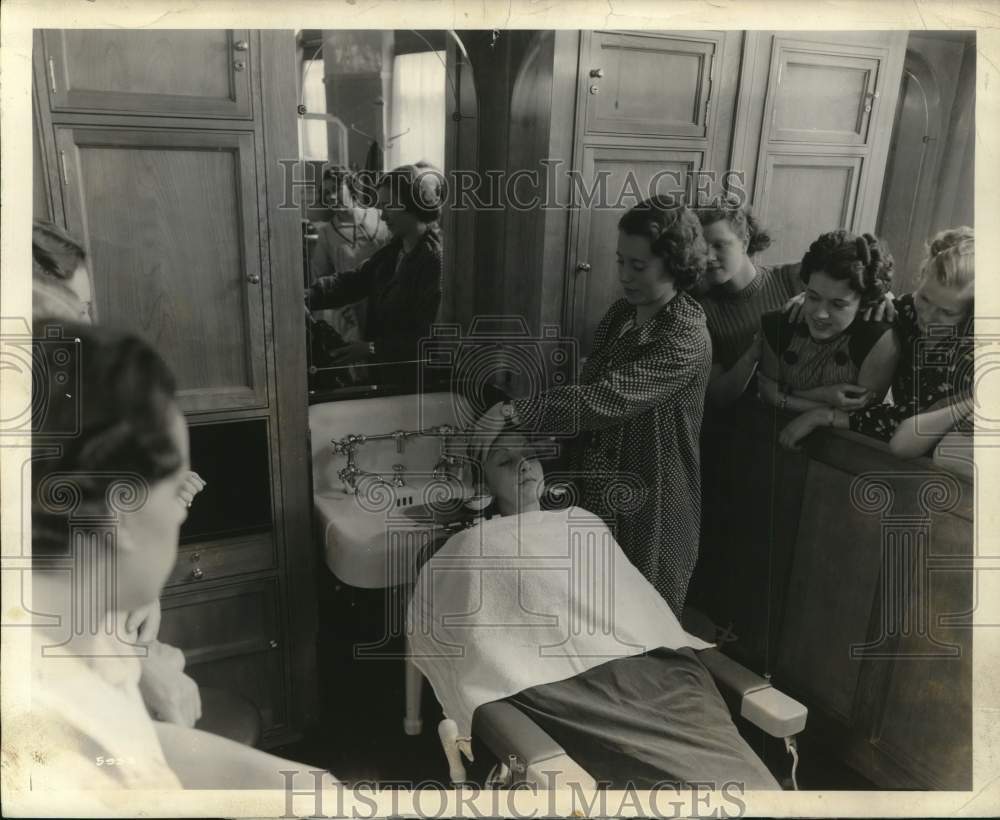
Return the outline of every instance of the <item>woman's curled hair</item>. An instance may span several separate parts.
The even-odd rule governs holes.
[[[730,194],[716,198],[706,207],[698,209],[698,216],[704,228],[720,221],[726,221],[737,236],[744,237],[748,243],[746,255],[753,256],[767,249],[772,241],[768,231],[761,225],[749,207],[745,205],[734,195]]]
[[[943,286],[963,289],[974,283],[974,232],[972,228],[964,226],[944,230],[935,235],[927,245],[927,257],[921,269],[921,280],[932,275]]]
[[[650,242],[652,252],[663,260],[664,268],[672,278],[676,290],[689,290],[697,285],[704,273],[707,260],[707,248],[698,218],[686,206],[677,204],[670,196],[655,196],[640,203],[629,210],[619,220],[618,229],[628,235],[646,237]]]
[[[894,266],[894,260],[884,243],[871,233],[856,235],[844,229],[821,234],[810,246],[801,263],[800,278],[806,285],[814,272],[822,272],[833,279],[848,282],[852,290],[859,294],[862,308],[880,301],[890,288]]]
[[[32,554],[43,557],[68,553],[71,516],[102,517],[109,515],[109,495],[121,490],[126,496],[162,479],[176,472],[184,463],[171,432],[175,387],[173,375],[157,352],[138,336],[87,325],[69,325],[54,321],[35,326],[32,348]]]

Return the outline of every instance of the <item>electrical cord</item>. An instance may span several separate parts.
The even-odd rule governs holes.
[[[796,774],[799,761],[796,741],[794,737],[786,737],[784,740],[786,749],[792,757],[791,779],[794,791],[798,789]]]

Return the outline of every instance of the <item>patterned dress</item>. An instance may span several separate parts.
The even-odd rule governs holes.
[[[928,410],[943,400],[972,393],[974,374],[974,329],[971,321],[962,329],[942,328],[940,333],[935,330],[933,336],[921,334],[911,293],[895,300],[897,315],[894,329],[901,346],[900,360],[892,385],[892,402],[882,403],[850,414],[850,430],[889,442],[901,421]],[[973,432],[972,419],[965,419],[956,426],[962,432]]]
[[[628,326],[636,312],[624,298],[611,307],[596,330],[594,348],[577,384],[553,388],[535,397],[513,402],[522,426],[540,434],[579,434],[570,448],[572,474],[579,491],[578,505],[602,517],[612,528],[624,552],[680,617],[698,551],[701,494],[699,444],[705,394],[711,363],[711,343],[702,309],[692,297],[679,292],[659,313],[638,327]]]
[[[873,347],[885,333],[891,332],[891,325],[880,322],[865,321],[860,316],[841,334],[829,341],[817,341],[813,339],[804,320],[792,325],[781,310],[763,315],[761,322],[764,339],[779,359],[779,382],[785,390],[806,390],[817,387],[841,383],[856,384],[862,364]]]

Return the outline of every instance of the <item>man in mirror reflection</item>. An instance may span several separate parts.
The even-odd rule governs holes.
[[[358,266],[318,277],[307,291],[307,305],[311,311],[341,308],[367,299],[363,334],[330,350],[326,366],[381,365],[378,381],[407,381],[407,374],[417,372],[412,363],[417,357],[420,339],[427,337],[436,318],[441,298],[443,243],[438,221],[442,204],[442,175],[427,163],[419,162],[393,169],[380,180],[378,188],[378,207],[391,240]]]

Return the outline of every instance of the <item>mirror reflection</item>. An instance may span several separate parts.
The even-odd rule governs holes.
[[[448,127],[462,118],[452,72],[461,55],[444,31],[302,31],[297,35],[300,76],[299,130],[300,178],[314,182],[315,195],[302,198],[304,239],[303,279],[306,293],[306,326],[310,395],[315,396],[360,395],[378,388],[411,388],[416,383],[420,341],[435,321],[447,321],[444,275],[445,233],[441,225]]]

